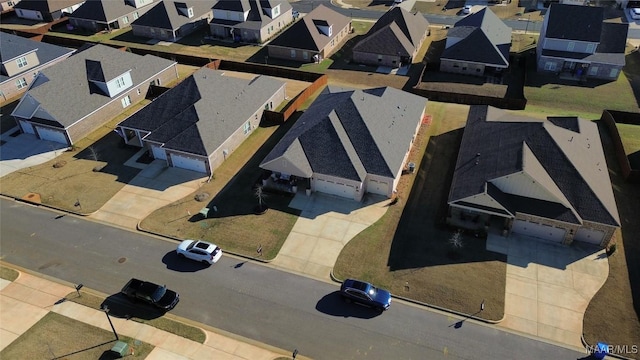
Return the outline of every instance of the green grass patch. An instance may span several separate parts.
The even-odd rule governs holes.
[[[206,336],[202,329],[173,320],[163,316],[158,318],[148,320],[144,319],[134,318],[130,320],[145,324],[181,337],[189,339],[200,343],[204,343]],[[84,291],[80,291],[81,296],[79,298],[76,292],[72,292],[65,297],[67,300],[95,309],[101,309],[101,305],[105,300],[105,298]]]
[[[623,144],[624,150],[626,155],[630,155],[640,151],[640,125],[616,123],[616,126],[620,135]]]
[[[10,281],[15,281],[18,277],[19,276],[19,272],[13,269],[7,267],[3,265],[0,265],[0,278]]]
[[[69,359],[80,360],[113,359],[109,352],[117,340],[112,332],[72,319],[51,311],[33,326],[0,352],[0,358],[5,360],[20,359]],[[133,355],[127,355],[126,359],[145,359],[153,350],[155,346],[124,336],[120,336],[120,340],[129,344],[130,349],[134,350]]]

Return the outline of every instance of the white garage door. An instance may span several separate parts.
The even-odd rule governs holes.
[[[581,228],[577,230],[575,237],[574,235],[574,240],[579,241],[585,242],[593,244],[597,244],[599,245],[602,241],[604,236],[604,232],[596,230],[585,228]]]
[[[377,194],[384,195],[388,195],[389,183],[386,181],[379,181],[372,179],[371,178],[368,182],[367,187],[367,192]]]
[[[331,180],[315,179],[315,190],[319,192],[350,198],[354,198],[355,188],[354,186],[346,184],[339,182],[329,181]]]
[[[153,157],[156,159],[166,160],[166,153],[164,149],[159,146],[155,146],[153,145],[151,146]]]
[[[204,162],[200,160],[183,156],[172,154],[171,157],[172,163],[174,167],[182,168],[184,169],[191,170],[203,173],[207,173],[206,167]]]
[[[26,121],[22,120],[20,120],[20,124],[22,129],[25,133],[31,134],[35,134],[32,124]]]
[[[64,144],[68,144],[68,142],[64,132],[53,130],[46,128],[40,127],[36,127],[38,134],[41,139],[55,142]]]
[[[513,232],[529,236],[540,238],[546,240],[557,242],[562,242],[566,231],[567,230],[545,225],[534,223],[529,222],[521,220],[516,220],[513,225],[512,230]]]

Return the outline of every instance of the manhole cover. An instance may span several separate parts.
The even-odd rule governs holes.
[[[122,263],[126,262],[127,259],[124,257],[122,257],[118,259],[119,264],[120,263]]]

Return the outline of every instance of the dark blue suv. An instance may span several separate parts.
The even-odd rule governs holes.
[[[345,302],[352,302],[371,307],[381,312],[386,310],[390,307],[391,301],[391,294],[386,290],[377,288],[369,283],[352,279],[347,279],[342,283],[340,292]]]

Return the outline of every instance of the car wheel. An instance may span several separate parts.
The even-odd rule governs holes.
[[[211,265],[208,261],[204,260],[202,260],[202,263],[206,265]]]
[[[343,298],[345,303],[350,303],[353,301],[349,298],[345,297]]]
[[[181,253],[178,253],[178,255],[179,257],[184,259],[185,257],[185,255]]]
[[[377,310],[380,314],[384,312],[385,310],[384,308],[380,307],[378,308],[377,309]]]

